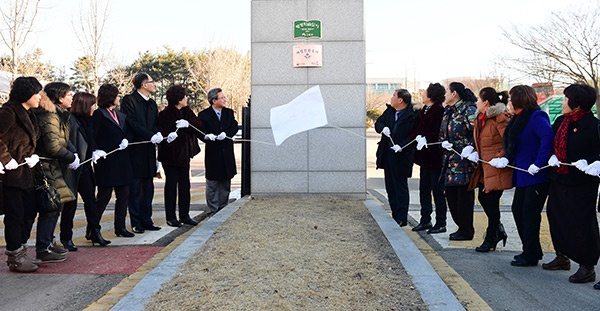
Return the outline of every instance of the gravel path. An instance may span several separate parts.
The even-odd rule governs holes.
[[[189,259],[177,276],[163,286],[147,305],[147,310],[423,310],[427,309],[414,285],[379,228],[361,201],[351,201],[334,198],[313,199],[287,199],[253,200],[244,205],[225,222],[199,251]]]

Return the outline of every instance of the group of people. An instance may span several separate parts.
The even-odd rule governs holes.
[[[500,198],[504,190],[515,188],[511,209],[522,246],[522,252],[514,257],[510,265],[519,267],[537,266],[543,255],[540,240],[541,213],[546,203],[551,236],[556,255],[552,261],[542,264],[544,270],[570,270],[571,260],[579,264],[579,268],[568,280],[574,283],[595,282],[596,276],[594,268],[600,256],[600,237],[596,215],[600,169],[600,124],[591,111],[597,99],[597,92],[593,87],[578,82],[565,88],[561,114],[551,126],[548,114],[540,109],[535,90],[527,85],[518,85],[507,91],[498,92],[490,87],[482,88],[477,96],[460,82],[451,82],[447,89],[439,83],[430,84],[423,94],[423,108],[418,112],[413,110],[410,93],[403,88],[395,91],[387,108],[375,123],[375,130],[382,135],[377,151],[377,168],[384,168],[385,184],[393,219],[401,226],[407,226],[409,195],[407,180],[412,174],[413,163],[420,166],[420,222],[411,230],[434,234],[446,232],[446,215],[448,207],[458,230],[449,235],[450,240],[472,240],[475,232],[473,224],[475,189],[478,188],[478,199],[488,219],[484,242],[474,250],[481,252],[493,251],[501,240],[505,246],[507,235],[500,220]],[[435,225],[432,225],[432,196],[435,203]],[[593,288],[600,289],[600,281]]]
[[[101,84],[96,96],[86,92],[74,92],[68,84],[61,82],[52,82],[43,86],[35,77],[19,77],[13,81],[8,101],[0,109],[0,211],[4,212],[7,264],[11,272],[35,272],[42,263],[63,262],[69,252],[78,251],[73,241],[73,222],[77,207],[77,197],[81,194],[87,223],[85,238],[94,245],[105,246],[112,243],[101,235],[101,219],[114,191],[116,199],[114,210],[114,234],[118,237],[133,237],[137,234],[162,229],[152,221],[153,179],[157,174],[159,160],[162,164],[165,175],[165,210],[167,226],[180,227],[184,224],[195,226],[199,223],[190,216],[190,160],[200,152],[199,139],[205,142],[206,198],[209,213],[215,213],[227,205],[231,188],[231,180],[237,172],[232,139],[238,129],[233,110],[226,107],[227,100],[220,88],[211,89],[206,96],[210,106],[197,114],[187,105],[187,89],[181,85],[173,85],[165,92],[168,104],[161,112],[151,95],[157,91],[153,80],[148,73],[140,72],[133,77],[134,91],[120,99],[118,87],[111,84]],[[44,181],[56,190],[60,198],[58,208],[50,210],[43,205],[44,196],[40,194]],[[26,246],[37,216],[36,258],[28,258]],[[56,241],[54,233],[60,218],[60,245]],[[132,232],[126,228],[127,211],[129,211]]]

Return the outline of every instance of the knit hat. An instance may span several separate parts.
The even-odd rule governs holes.
[[[42,90],[42,86],[38,80],[34,77],[19,77],[13,81],[13,82],[9,96],[9,101],[19,103],[23,103],[27,101],[34,95],[38,93]]]

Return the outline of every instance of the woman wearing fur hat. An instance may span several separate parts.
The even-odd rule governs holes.
[[[38,157],[34,154],[39,133],[38,121],[30,109],[38,107],[41,97],[40,92],[43,86],[33,77],[19,77],[13,82],[9,97],[9,101],[0,108],[0,174],[4,174],[3,179],[3,205],[5,214],[4,219],[7,262],[10,271],[17,272],[35,272],[39,266],[31,259],[27,257],[25,244],[29,238],[36,215],[33,172],[32,167],[36,165]],[[24,162],[28,165],[18,165]]]
[[[61,82],[51,82],[44,87],[44,95],[40,103],[40,107],[34,110],[39,122],[41,135],[36,148],[37,153],[42,157],[51,159],[41,161],[41,170],[48,180],[57,190],[60,195],[61,202],[67,213],[76,207],[75,196],[65,181],[64,174],[67,169],[76,169],[79,165],[79,158],[74,150],[69,150],[70,113],[67,109],[71,107],[72,99],[69,85]],[[56,262],[65,261],[68,250],[54,243],[54,232],[60,212],[45,213],[40,211],[38,219],[36,243],[37,258],[45,262]],[[71,250],[77,250],[67,245]]]
[[[476,119],[474,131],[474,140],[477,154],[468,158],[476,162],[480,159],[489,162],[491,159],[504,156],[502,142],[505,130],[511,115],[507,110],[508,98],[508,92],[504,91],[499,93],[491,87],[487,87],[480,90],[477,104],[478,115]],[[499,169],[480,161],[470,182],[470,188],[479,187],[478,198],[488,219],[488,224],[484,241],[481,246],[474,249],[479,252],[487,252],[495,249],[498,242],[502,240],[505,246],[507,235],[500,221],[499,203],[503,190],[512,188],[512,169],[508,168]]]
[[[577,272],[569,277],[569,281],[575,283],[594,282],[596,276],[594,268],[600,256],[600,240],[596,210],[596,202],[599,183],[597,170],[600,158],[600,140],[598,132],[598,119],[591,113],[591,109],[595,103],[597,94],[594,88],[584,84],[572,84],[564,90],[565,97],[562,104],[562,115],[552,124],[555,135],[553,149],[554,154],[547,163],[554,167],[548,174],[551,181],[547,205],[547,213],[551,236],[556,253],[556,258],[550,262],[542,265],[544,270],[570,270],[570,258],[580,265]],[[600,283],[593,287],[600,290]],[[563,165],[559,163],[568,163],[573,165]],[[589,171],[595,166],[594,172]]]

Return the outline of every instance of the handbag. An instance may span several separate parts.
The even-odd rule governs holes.
[[[49,183],[41,164],[39,165],[41,172],[39,175],[39,184],[35,188],[35,194],[36,204],[40,213],[45,214],[60,212],[62,209],[62,204],[60,199],[60,195],[55,187]]]

